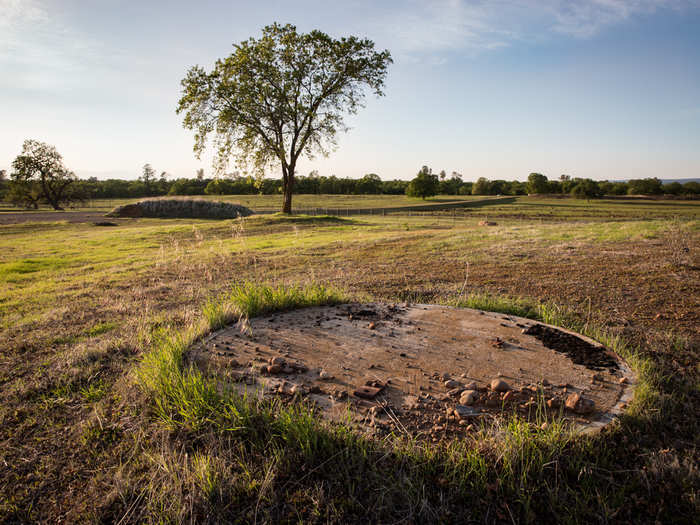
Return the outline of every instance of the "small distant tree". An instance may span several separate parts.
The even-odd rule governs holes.
[[[201,168],[196,171],[196,178],[201,181],[202,180],[203,180],[205,176],[205,172],[203,168]]]
[[[591,179],[578,179],[570,194],[574,197],[582,199],[601,198],[603,194],[599,185],[597,182]]]
[[[77,179],[74,173],[70,171],[64,166],[62,158],[54,146],[35,140],[26,140],[23,144],[22,152],[12,163],[13,171],[11,175],[10,194],[11,201],[30,207],[37,208],[39,202],[46,201],[56,210],[62,210],[61,204],[69,203],[73,198],[71,191],[71,186]]]
[[[667,184],[663,184],[663,189],[665,194],[676,195],[680,195],[683,190],[683,185],[675,180],[674,182]]]
[[[284,197],[282,213],[291,213],[297,162],[301,156],[325,155],[333,148],[338,131],[347,129],[344,123],[344,113],[355,114],[362,104],[368,90],[381,97],[388,65],[392,62],[389,51],[376,52],[372,41],[352,36],[336,40],[318,30],[306,34],[298,33],[295,26],[274,24],[264,28],[260,38],[252,38],[235,45],[232,55],[216,62],[211,73],[198,66],[191,68],[181,83],[182,93],[177,109],[177,113],[184,113],[184,127],[195,131],[195,152],[199,156],[206,146],[207,139],[213,135],[217,153],[218,168],[222,170],[233,153],[239,164],[252,167],[252,172],[262,174],[269,165],[281,166]]]
[[[431,169],[427,166],[423,166],[414,179],[409,184],[406,190],[406,194],[411,197],[419,197],[423,199],[436,195],[439,187],[439,180],[437,175],[433,174]]]
[[[628,181],[628,193],[631,195],[660,195],[664,193],[662,183],[658,178],[646,178],[644,179],[635,179]]]
[[[547,193],[549,188],[547,176],[539,173],[530,173],[528,177],[527,189],[528,193],[533,194],[538,194]]]
[[[484,177],[480,177],[472,186],[472,191],[470,192],[474,195],[488,195],[490,191],[490,181]]]
[[[7,191],[7,183],[6,170],[0,170],[0,199],[4,199],[5,195]]]
[[[153,195],[153,187],[156,180],[156,173],[149,163],[146,163],[143,167],[143,171],[141,177],[140,175],[139,180],[143,182],[147,195]]]
[[[382,180],[377,174],[371,173],[366,175],[357,181],[356,190],[356,194],[380,194],[382,187]]]
[[[683,184],[683,188],[682,193],[685,194],[700,194],[700,183],[695,181],[690,181]]]

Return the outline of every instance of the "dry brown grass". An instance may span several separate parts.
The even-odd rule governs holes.
[[[165,430],[145,412],[147,401],[133,385],[131,373],[158,326],[183,327],[196,318],[206,300],[227,290],[233,282],[303,283],[312,280],[350,290],[358,297],[436,301],[457,297],[464,284],[466,263],[470,263],[468,290],[552,301],[567,307],[582,319],[604,326],[635,344],[658,368],[658,391],[652,412],[630,418],[589,446],[603,449],[600,467],[564,463],[556,486],[538,488],[527,505],[497,487],[488,487],[470,503],[485,521],[552,519],[567,507],[590,521],[692,521],[692,511],[697,509],[698,453],[697,378],[700,281],[696,265],[675,263],[675,244],[650,220],[647,238],[603,240],[582,239],[553,243],[540,221],[507,224],[484,241],[471,221],[452,226],[400,219],[394,223],[340,225],[354,230],[336,232],[337,222],[253,225],[232,232],[229,226],[189,229],[158,236],[151,264],[102,282],[70,280],[71,293],[55,295],[26,321],[19,319],[0,332],[0,501],[0,521],[155,521],[162,517],[213,522],[236,514],[242,521],[349,521],[367,519],[455,520],[459,490],[443,485],[439,475],[420,478],[427,495],[421,512],[419,502],[401,508],[396,490],[417,490],[392,477],[395,487],[384,494],[363,493],[372,500],[353,499],[333,476],[333,458],[326,464],[307,464],[302,456],[291,456],[283,463],[261,461],[259,452],[236,443],[226,448],[219,435]],[[372,457],[382,469],[372,472],[362,463],[368,487],[381,488],[380,474],[406,473],[382,453]],[[256,237],[267,231],[289,236],[288,246],[261,250]],[[307,234],[323,239],[320,246],[295,244]],[[542,230],[541,236],[520,236],[515,228]],[[86,334],[103,323],[114,328],[92,336]],[[697,229],[688,228],[688,243],[698,245]],[[55,235],[80,233],[67,227]],[[580,225],[572,221],[563,227],[574,231]],[[292,479],[303,468],[302,483]],[[449,240],[466,234],[464,242]],[[327,242],[328,231],[338,240]],[[228,240],[239,242],[232,251]]]

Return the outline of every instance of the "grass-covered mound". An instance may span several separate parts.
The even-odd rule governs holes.
[[[134,218],[143,217],[166,218],[191,218],[214,219],[230,219],[248,216],[254,213],[250,209],[238,204],[200,199],[186,199],[168,198],[166,199],[147,199],[135,203],[119,206],[106,215],[110,217],[129,217]]]

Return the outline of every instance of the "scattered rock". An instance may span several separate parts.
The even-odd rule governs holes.
[[[508,383],[501,379],[496,378],[491,381],[490,386],[493,391],[500,392],[505,392],[510,390],[510,385],[509,387]]]
[[[282,366],[285,364],[285,360],[281,357],[278,356],[270,359],[269,362],[270,365],[277,365]]]
[[[374,330],[376,327],[376,323],[374,322],[370,322],[368,326],[368,327],[370,330]]]
[[[595,404],[592,400],[585,398],[578,393],[572,393],[567,397],[566,402],[566,408],[576,413],[580,414],[584,414],[592,412]]]
[[[552,397],[546,401],[547,406],[550,408],[555,409],[560,407],[561,405],[561,401],[560,399],[556,397]]]
[[[326,381],[326,380],[330,380],[334,379],[334,376],[324,370],[321,370],[319,373],[319,379]]]
[[[461,393],[460,400],[460,404],[465,406],[472,405],[476,401],[478,397],[478,393],[474,390],[466,390]]]
[[[630,381],[626,378],[628,377],[621,377],[619,380],[619,384],[626,384]]]
[[[282,371],[282,367],[277,364],[267,365],[267,372],[270,374],[278,374]]]
[[[502,401],[507,402],[513,398],[514,394],[512,391],[508,391],[504,394],[503,399],[504,400]]]
[[[461,385],[459,382],[451,379],[447,379],[444,383],[445,388],[452,389],[454,389],[460,387]]]
[[[478,388],[477,383],[475,382],[471,382],[464,387],[466,391],[467,390],[472,390],[476,391]]]

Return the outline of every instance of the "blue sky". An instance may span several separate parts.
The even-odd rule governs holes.
[[[231,44],[260,33],[262,27],[274,21],[296,24],[300,31],[319,29],[337,37],[350,34],[371,38],[380,49],[389,48],[395,61],[389,70],[385,98],[368,98],[366,107],[348,121],[351,131],[338,137],[338,149],[328,157],[303,162],[299,169],[303,175],[316,168],[321,174],[357,177],[373,171],[385,179],[412,178],[422,165],[463,173],[465,179],[523,179],[534,170],[554,178],[563,173],[596,179],[700,177],[700,0],[583,0],[575,2],[553,0],[431,1],[382,2],[362,1],[215,1],[0,0],[0,169],[9,168],[24,139],[33,138],[55,145],[69,167],[82,177],[137,177],[146,162],[174,176],[192,176],[199,167],[212,174],[210,156],[197,161],[192,152],[192,137],[175,113],[182,78],[191,65],[211,66],[216,59],[231,53]]]

